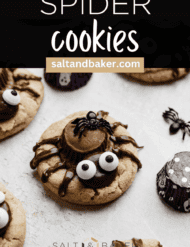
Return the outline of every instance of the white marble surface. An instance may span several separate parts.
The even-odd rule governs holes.
[[[162,112],[171,107],[178,111],[181,118],[190,122],[190,75],[183,79],[170,85],[156,86],[145,86],[128,81],[117,74],[94,74],[86,86],[74,92],[60,92],[52,89],[43,81],[45,89],[45,96],[39,111],[30,125],[22,132],[0,144],[1,169],[1,175],[0,179],[15,196],[20,199],[26,211],[27,219],[27,233],[24,247],[49,247],[56,246],[63,247],[62,243],[70,243],[70,247],[74,246],[73,242],[81,242],[92,236],[100,242],[108,242],[108,247],[113,239],[124,240],[134,238],[156,238],[166,247],[189,246],[190,239],[189,230],[190,214],[180,213],[173,211],[165,206],[158,197],[156,190],[156,175],[163,166],[169,157],[180,151],[190,150],[190,138],[188,134],[183,142],[181,132],[173,136],[169,136],[169,125],[162,119]],[[34,154],[32,149],[45,129],[52,123],[65,117],[74,111],[85,110],[106,110],[117,120],[129,125],[128,129],[139,145],[144,145],[144,149],[138,153],[144,167],[137,173],[136,178],[129,190],[120,198],[112,204],[97,211],[87,210],[80,208],[67,206],[67,204],[60,205],[47,196],[43,187],[30,168],[29,163]],[[29,69],[34,73],[43,77],[43,69]]]

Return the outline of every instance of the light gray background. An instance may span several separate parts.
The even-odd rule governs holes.
[[[165,206],[158,197],[156,190],[156,175],[170,157],[176,153],[182,151],[190,150],[190,138],[188,134],[183,142],[181,132],[173,136],[169,136],[169,125],[162,119],[162,113],[169,107],[174,108],[184,120],[190,121],[190,75],[183,79],[170,85],[156,86],[144,86],[127,80],[117,74],[98,74],[94,74],[88,84],[81,89],[71,92],[62,92],[51,89],[43,80],[45,91],[44,99],[38,112],[31,124],[22,132],[0,144],[1,166],[1,180],[7,187],[22,203],[26,211],[27,221],[27,233],[24,247],[52,247],[56,241],[59,247],[63,241],[66,245],[70,241],[70,247],[74,246],[72,242],[81,242],[92,236],[100,242],[106,241],[110,244],[112,240],[127,240],[133,237],[140,238],[154,238],[159,240],[164,247],[170,247],[189,246],[190,238],[189,230],[190,214],[180,213],[173,211]],[[128,130],[135,139],[139,145],[144,145],[144,149],[139,151],[139,157],[144,167],[138,172],[132,185],[124,195],[110,205],[97,211],[87,210],[80,207],[58,204],[47,195],[42,185],[37,179],[29,164],[34,155],[32,148],[49,125],[56,121],[64,118],[68,115],[79,110],[104,110],[109,112],[112,117],[128,125]],[[35,74],[43,77],[43,69],[29,69]]]

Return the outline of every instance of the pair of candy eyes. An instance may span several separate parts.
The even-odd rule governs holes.
[[[88,180],[94,177],[96,173],[97,169],[95,163],[90,160],[84,160],[80,162],[79,162],[76,168],[76,172],[79,177],[80,178],[84,180]],[[104,152],[99,158],[98,163],[99,161],[99,165],[104,171],[109,172],[111,172],[115,170],[117,168],[119,161],[118,157],[113,153],[111,152]]]
[[[20,96],[16,90],[12,89],[7,89],[3,92],[2,96],[4,101],[8,104],[14,106],[18,105],[20,102]]]
[[[9,216],[6,210],[2,208],[0,208],[0,229],[4,228],[8,223],[9,221]],[[0,204],[2,204],[5,200],[5,195],[4,193],[0,191]]]

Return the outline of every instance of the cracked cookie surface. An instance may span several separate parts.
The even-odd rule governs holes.
[[[95,205],[107,203],[116,199],[124,193],[129,187],[132,183],[135,177],[137,170],[141,167],[140,160],[138,163],[138,156],[137,147],[134,145],[137,143],[129,141],[128,143],[121,143],[120,146],[122,151],[131,154],[134,159],[130,158],[130,156],[125,156],[119,157],[119,162],[116,174],[112,182],[107,186],[100,188],[91,188],[82,183],[76,174],[67,186],[67,193],[60,199],[73,203],[85,205]],[[37,167],[38,174],[42,178],[44,173],[49,169],[53,168],[56,164],[60,162],[60,157],[57,153],[53,155],[50,154],[57,151],[57,146],[51,143],[47,143],[47,140],[55,140],[54,138],[62,135],[62,133],[66,126],[68,126],[70,122],[76,119],[83,118],[88,115],[88,111],[81,111],[70,115],[62,120],[52,124],[42,135],[38,143],[35,148],[35,157],[41,158],[45,154],[52,156],[41,160],[39,159],[38,163],[33,169]],[[67,169],[59,169],[52,173],[44,184],[46,186],[53,192],[57,195],[59,195],[59,190],[60,186],[65,178],[67,173]],[[108,121],[111,125],[117,123],[113,131],[114,136],[126,136],[132,139],[127,131],[125,126],[119,124],[111,117],[106,114],[105,113],[104,120]],[[87,130],[85,135],[87,136],[90,130]],[[33,167],[34,162],[32,162]],[[95,130],[95,132],[99,130]],[[79,140],[80,143],[80,137]]]
[[[37,76],[25,69],[20,69],[16,68],[14,69],[4,68],[0,68],[0,88],[2,97],[5,91],[12,90],[12,93],[17,92],[15,93],[19,94],[20,100],[14,113],[8,119],[6,116],[11,110],[6,108],[14,108],[14,106],[10,105],[11,101],[6,102],[4,98],[2,99],[0,103],[4,108],[1,107],[0,135],[0,141],[4,140],[26,128],[33,119],[37,112],[39,108],[43,98],[44,94],[44,88],[40,77]]]
[[[123,76],[132,81],[137,82],[144,84],[156,85],[163,84],[169,84],[180,79],[184,77],[189,73],[190,69],[188,68],[145,68],[144,73],[122,73]]]
[[[5,247],[22,247],[24,244],[25,237],[26,231],[26,219],[25,212],[21,203],[10,191],[8,191],[4,185],[0,183],[0,191],[2,191],[5,195],[5,200],[8,204],[10,209],[11,215],[11,220],[9,225],[3,237],[0,237],[0,246]]]

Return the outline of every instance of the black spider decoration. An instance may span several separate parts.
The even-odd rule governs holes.
[[[81,137],[83,133],[86,128],[91,130],[95,130],[101,128],[101,127],[106,128],[110,135],[114,134],[113,133],[112,129],[109,122],[105,120],[100,116],[102,115],[97,116],[93,111],[89,111],[86,117],[80,118],[75,119],[72,123],[77,125],[76,126],[74,130],[74,134],[77,135],[79,131],[79,137],[77,138],[81,138]]]
[[[164,119],[167,120],[169,119],[173,121],[173,122],[170,126],[170,134],[176,134],[179,130],[180,129],[182,130],[183,134],[182,138],[184,141],[186,133],[190,134],[190,121],[186,123],[184,120],[180,119],[178,114],[174,109],[170,108],[169,107],[169,111],[165,111],[163,114]]]

